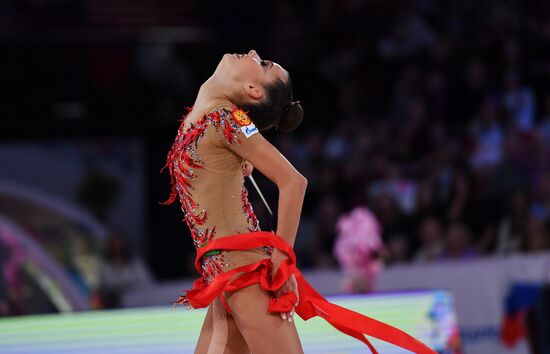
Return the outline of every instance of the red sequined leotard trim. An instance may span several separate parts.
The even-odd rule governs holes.
[[[196,179],[196,170],[205,168],[205,163],[198,152],[199,143],[204,136],[208,126],[213,126],[224,140],[229,144],[240,143],[239,127],[231,117],[231,110],[221,108],[204,115],[195,122],[190,123],[189,127],[185,127],[186,118],[191,109],[182,117],[176,138],[167,156],[166,163],[161,170],[169,169],[171,181],[171,192],[169,198],[160,204],[167,205],[172,204],[178,196],[184,216],[183,220],[189,227],[194,244],[196,248],[206,246],[216,235],[216,225],[205,226],[208,219],[208,210],[201,209],[199,203],[193,197],[194,188],[193,183]],[[221,273],[225,262],[223,252],[218,254],[206,255],[203,260],[202,274],[206,282],[210,282],[217,274]],[[248,192],[245,186],[243,176],[240,194],[240,204],[248,225],[248,231],[260,231],[259,222],[248,199]],[[266,253],[272,251],[266,249]]]

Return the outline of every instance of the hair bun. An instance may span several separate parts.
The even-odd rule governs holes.
[[[276,129],[285,132],[290,132],[296,129],[300,124],[303,120],[303,109],[299,101],[293,101],[286,107]]]

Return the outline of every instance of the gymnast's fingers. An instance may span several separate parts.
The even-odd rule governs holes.
[[[294,312],[293,310],[289,312],[286,312],[282,313],[282,317],[284,321],[285,319],[289,321],[290,322],[294,321],[293,320],[293,316]]]

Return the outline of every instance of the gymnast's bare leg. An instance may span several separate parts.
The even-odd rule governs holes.
[[[225,292],[225,298],[230,308],[237,326],[253,354],[277,354],[281,353],[290,354],[303,354],[303,349],[300,342],[295,323],[282,319],[279,313],[272,313],[268,310],[269,294],[257,283],[233,292]]]
[[[195,350],[194,354],[250,354],[250,350],[239,330],[232,315],[226,312],[219,298],[216,298],[209,306],[207,312]]]

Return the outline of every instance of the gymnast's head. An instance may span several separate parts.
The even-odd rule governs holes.
[[[299,102],[293,102],[293,96],[292,85],[289,73],[278,64],[268,60],[263,60],[255,50],[251,50],[246,54],[225,54],[219,63],[212,77],[216,81],[221,84],[228,98],[247,112],[255,125],[260,131],[272,128],[285,132],[293,131],[303,121],[303,110]]]

